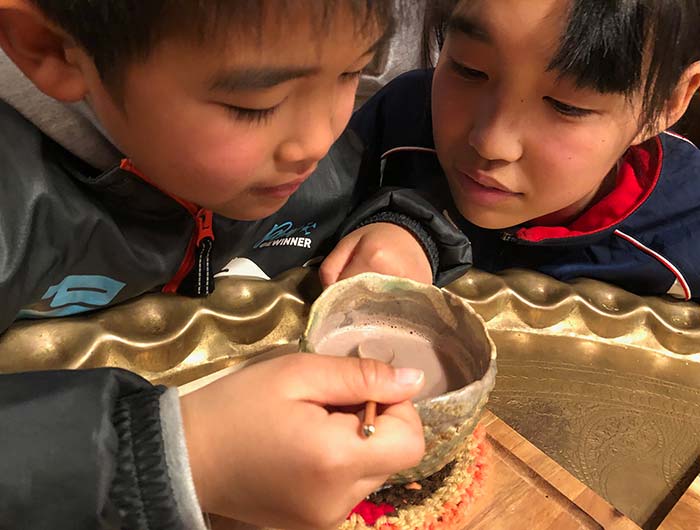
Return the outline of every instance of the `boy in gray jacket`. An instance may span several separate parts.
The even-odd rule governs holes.
[[[445,283],[463,271],[468,257],[468,244],[425,200],[404,190],[387,190],[366,201],[379,186],[357,179],[359,145],[351,133],[342,133],[351,113],[358,78],[391,27],[392,2],[349,0],[327,2],[229,1],[0,0],[0,183],[2,207],[0,211],[0,330],[17,318],[61,317],[108,306],[154,290],[204,296],[213,290],[215,272],[242,264],[268,276],[326,255],[340,237],[345,236],[321,268],[325,284],[368,269]],[[116,370],[0,375],[0,519],[3,528],[203,528],[200,509],[262,525],[290,528],[334,527],[357,502],[392,473],[415,463],[423,451],[421,426],[409,400],[422,384],[422,373],[357,360],[295,355],[246,369],[179,400],[176,390],[152,386],[134,374]],[[369,444],[357,435],[359,420],[355,415],[327,413],[325,406],[356,404],[370,399],[391,405],[378,421],[387,424]]]

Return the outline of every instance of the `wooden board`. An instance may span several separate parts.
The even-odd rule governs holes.
[[[468,509],[466,530],[568,530],[588,529],[639,530],[638,526],[626,517],[490,412],[486,411],[482,419],[487,431],[487,437],[492,449],[489,461],[489,469],[482,496]],[[250,526],[212,518],[211,525],[214,530],[253,530]],[[673,530],[695,528],[685,526],[667,528]]]
[[[660,526],[658,530],[694,530],[700,528],[700,476],[698,476],[687,491],[666,518]]]
[[[482,529],[495,530],[502,529],[553,530],[586,529],[639,530],[638,526],[622,514],[490,412],[486,412],[483,419],[487,432],[487,437],[492,449],[489,472],[485,483],[483,495],[469,508],[467,528],[471,530]]]

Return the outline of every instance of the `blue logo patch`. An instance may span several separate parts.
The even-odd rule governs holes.
[[[273,246],[302,246],[308,248],[312,245],[310,237],[312,233],[319,225],[315,222],[309,222],[299,227],[295,227],[293,222],[288,221],[281,224],[275,224],[271,230],[265,235],[263,239],[254,245],[254,249]]]
[[[44,318],[68,316],[94,310],[109,305],[127,284],[104,276],[88,275],[83,276],[68,276],[60,284],[51,286],[43,296],[41,300],[51,300],[49,306],[54,309],[48,311],[24,310],[20,311],[18,318]]]

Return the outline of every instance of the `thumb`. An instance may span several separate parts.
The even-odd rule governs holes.
[[[304,361],[307,365],[299,368],[298,374],[303,373],[304,377],[298,378],[305,383],[301,387],[299,398],[329,405],[341,406],[362,404],[367,401],[374,401],[384,404],[394,404],[409,400],[417,394],[424,385],[425,380],[424,371],[408,368],[395,368],[387,364],[371,359],[317,355],[304,356]]]

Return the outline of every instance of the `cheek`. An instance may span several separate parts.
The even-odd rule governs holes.
[[[238,123],[223,117],[204,112],[199,120],[183,120],[161,125],[160,131],[167,130],[167,135],[156,136],[156,146],[141,154],[146,161],[142,164],[134,160],[138,167],[151,167],[154,174],[151,178],[157,182],[161,181],[164,188],[186,197],[209,200],[220,195],[226,197],[253,183],[258,175],[268,173],[272,158],[269,145],[271,134],[266,135],[261,132],[265,130],[246,124]]]
[[[202,130],[200,135],[185,142],[180,152],[185,153],[186,164],[194,166],[195,172],[205,178],[226,183],[244,186],[259,175],[269,172],[273,162],[270,138],[274,135],[267,129],[262,129],[242,124],[235,124],[231,126],[224,126],[219,128],[211,127],[206,130]]]
[[[333,131],[336,139],[341,135],[346,128],[352,115],[354,108],[358,85],[357,83],[353,83],[342,89],[336,103],[333,118]]]
[[[574,188],[581,183],[583,175],[589,172],[587,168],[590,157],[585,150],[586,144],[579,141],[575,135],[557,133],[553,130],[551,135],[537,135],[537,139],[533,141],[532,147],[526,151],[527,157],[527,172],[533,185],[534,191],[540,196],[550,196],[571,193],[573,184]],[[556,182],[557,186],[553,187]]]
[[[532,187],[531,192],[545,202],[560,203],[575,202],[597,188],[625,150],[626,146],[622,138],[610,134],[610,128],[595,126],[587,127],[568,124],[561,127],[551,127],[546,135],[538,134],[531,141],[527,153],[526,170]],[[557,206],[566,206],[566,204],[557,204]]]
[[[467,140],[465,131],[469,129],[470,100],[469,95],[447,72],[436,70],[433,86],[432,99],[433,129],[435,143],[441,159],[456,154],[455,151],[460,151],[467,148]]]

